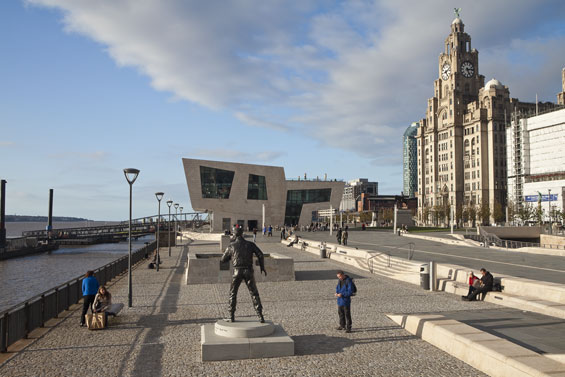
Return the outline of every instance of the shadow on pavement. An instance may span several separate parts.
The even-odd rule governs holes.
[[[321,334],[316,334],[312,335],[293,336],[292,338],[295,343],[295,355],[308,355],[331,354],[341,352],[347,347],[353,346],[355,342],[351,339],[342,337],[334,337]]]
[[[337,270],[315,270],[295,271],[295,281],[302,281],[325,280],[337,280],[336,274]],[[345,272],[348,276],[354,279],[364,279],[364,277],[359,275],[353,274],[346,271]]]

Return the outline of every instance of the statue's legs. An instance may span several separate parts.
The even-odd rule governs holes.
[[[237,295],[239,287],[241,283],[244,278],[244,270],[240,269],[234,269],[234,272],[230,288],[229,301],[229,308],[230,320],[233,322],[235,319],[234,315],[236,310],[237,302]]]
[[[254,277],[253,269],[247,269],[244,274],[245,282],[251,295],[254,308],[261,322],[264,322],[264,318],[262,312],[262,305],[260,299],[259,294]]]

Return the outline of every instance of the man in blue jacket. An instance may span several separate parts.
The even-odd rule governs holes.
[[[85,317],[89,308],[90,308],[93,303],[99,287],[99,284],[95,276],[93,271],[89,270],[86,274],[82,282],[83,303],[83,307],[80,324],[82,328],[85,324],[86,319]]]
[[[338,283],[336,289],[335,297],[337,297],[338,312],[339,316],[339,320],[340,324],[337,330],[347,330],[344,332],[350,333],[352,324],[350,308],[351,302],[351,298],[353,291],[353,284],[351,279],[349,276],[345,275],[343,271],[338,271],[337,274],[338,279]]]

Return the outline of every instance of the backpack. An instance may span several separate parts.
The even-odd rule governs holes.
[[[350,281],[352,286],[351,289],[352,287],[352,292],[351,296],[356,296],[357,292],[357,288],[352,278],[350,278]]]

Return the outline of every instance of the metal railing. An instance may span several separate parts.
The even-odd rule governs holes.
[[[503,247],[509,249],[515,249],[525,247],[541,247],[540,243],[536,243],[520,241],[509,240],[501,239],[491,234],[485,232],[485,235],[482,234],[480,235],[473,234],[469,235],[464,235],[464,239],[470,239],[482,243],[486,247],[490,246],[494,246]]]
[[[85,276],[80,276],[62,284],[0,313],[0,352],[6,352],[8,347],[22,338],[26,338],[31,331],[44,325],[47,320],[55,318],[73,304],[78,303],[82,296],[82,281]],[[128,269],[128,256],[126,255],[95,270],[94,275],[101,286]],[[156,247],[156,242],[154,241],[132,253],[132,265],[144,260]]]
[[[387,258],[387,267],[390,268],[391,266],[391,257],[389,253],[385,252],[379,252],[373,255],[373,253],[368,253],[373,256],[367,258],[367,266],[372,275],[374,272],[374,258],[381,255],[385,255]]]

